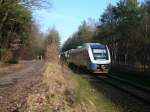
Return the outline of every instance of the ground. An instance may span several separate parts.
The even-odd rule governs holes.
[[[15,65],[11,65],[3,67],[0,68],[0,108],[1,106],[0,110],[1,112],[8,111],[8,112],[16,110],[22,107],[26,101],[26,99],[27,95],[31,92],[32,86],[33,86],[41,80],[41,74],[42,70],[43,62],[37,61],[27,61],[29,62],[24,61],[19,64]]]
[[[1,65],[0,72],[0,112],[149,112],[149,106],[143,103],[137,99],[124,92],[113,87],[102,81],[100,81],[97,77],[92,74],[86,73],[87,72],[80,73],[78,69],[71,69],[64,65],[58,61],[50,62],[52,61],[38,61],[32,60],[34,61],[22,61],[18,64],[14,65]]]
[[[59,63],[55,63],[38,61],[24,61],[19,64],[15,65],[7,65],[0,68],[0,112],[96,112],[94,106],[87,101],[81,101],[80,103],[76,101],[77,97],[76,92],[76,81],[71,77],[70,72],[67,67],[64,66]]]

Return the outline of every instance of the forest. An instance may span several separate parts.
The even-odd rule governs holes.
[[[76,32],[66,40],[62,47],[62,52],[71,49],[75,48],[87,42],[96,42],[106,44],[109,48],[111,52],[112,62],[113,65],[119,65],[126,66],[131,69],[135,68],[144,71],[149,70],[150,66],[150,1],[147,0],[141,3],[136,0],[120,0],[114,5],[109,4],[103,13],[100,17],[98,22],[96,22],[91,19],[88,21],[83,21]],[[45,8],[51,7],[51,2],[47,2],[47,0],[13,0],[13,2],[10,0],[0,0],[0,62],[16,62],[20,59],[34,59],[40,55],[46,56],[45,51],[47,49],[46,45],[50,42],[57,42],[60,46],[60,37],[58,31],[53,28],[48,30],[47,34],[43,34],[40,30],[40,26],[33,20],[32,13],[33,10],[39,10]]]
[[[50,41],[50,39],[54,40],[54,39],[59,41],[59,36],[58,31],[53,28],[48,30],[46,35],[40,31],[40,27],[34,19],[32,13],[36,10],[47,9],[49,10],[52,6],[52,5],[51,1],[43,0],[0,0],[0,62],[9,63],[18,63],[19,60],[27,60],[36,59],[37,56],[44,55],[46,49],[47,41]]]
[[[96,42],[104,44],[106,44],[109,48],[111,52],[112,62],[113,65],[126,67],[132,69],[143,71],[146,71],[150,69],[150,1],[145,1],[142,3],[140,3],[136,0],[120,0],[120,1],[115,4],[117,5],[113,5],[109,4],[103,13],[100,17],[98,22],[87,21],[83,21],[81,25],[79,27],[77,32],[76,32],[63,44],[62,51],[67,51],[67,50],[76,48],[76,47],[88,42]]]

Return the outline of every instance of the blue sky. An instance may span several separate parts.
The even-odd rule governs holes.
[[[40,26],[42,32],[46,32],[49,29],[53,27],[55,27],[59,32],[61,39],[62,44],[69,36],[70,36],[75,32],[77,31],[79,26],[83,20],[88,20],[88,18],[91,18],[95,20],[96,22],[100,17],[100,16],[104,11],[109,3],[115,5],[118,0],[53,0],[52,2],[53,6],[51,9],[47,10],[37,10],[33,12],[34,19]]]

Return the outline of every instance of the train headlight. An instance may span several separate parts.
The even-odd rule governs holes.
[[[96,69],[97,68],[97,64],[93,63],[91,63],[91,67],[92,69]]]

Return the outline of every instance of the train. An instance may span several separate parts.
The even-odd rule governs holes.
[[[75,49],[71,49],[67,51],[66,51],[63,53],[69,63],[72,63],[78,66],[82,66],[87,68],[86,69],[94,73],[108,73],[111,66],[111,59],[110,52],[107,45],[105,45],[98,43],[85,43],[81,46],[79,46]]]

